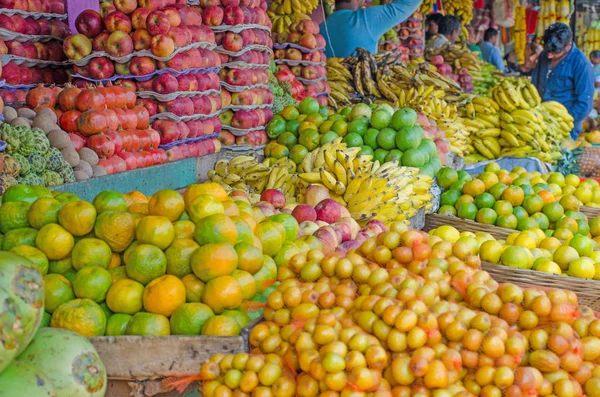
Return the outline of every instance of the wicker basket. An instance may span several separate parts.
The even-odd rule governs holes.
[[[490,225],[483,224],[468,220],[464,220],[457,217],[437,214],[427,214],[425,217],[425,225],[423,229],[425,231],[429,231],[443,225],[449,225],[455,227],[458,231],[481,232],[485,232],[490,234],[497,239],[506,239],[511,234],[517,232],[516,230],[508,229]]]
[[[574,292],[577,296],[580,305],[585,305],[596,311],[600,311],[600,280],[583,279],[546,273],[532,270],[522,269],[482,262],[481,268],[488,272],[494,280],[500,283],[511,283],[529,287],[533,286],[545,288],[566,289]]]
[[[580,212],[587,216],[589,218],[594,218],[600,216],[600,208],[594,208],[585,206],[581,206],[583,207],[580,207]]]

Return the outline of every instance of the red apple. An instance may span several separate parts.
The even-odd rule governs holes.
[[[178,91],[179,83],[177,78],[170,74],[162,74],[153,79],[152,85],[153,91],[154,91],[160,94],[169,94]]]
[[[221,99],[222,107],[227,107],[231,105],[231,101],[232,101],[231,95],[227,90],[223,89],[222,91],[221,89],[220,95]]]
[[[9,52],[5,42],[1,40],[0,41],[0,55],[7,55]]]
[[[106,46],[110,33],[106,31],[104,31],[95,37],[92,43],[92,46],[93,50],[97,52],[106,51]]]
[[[134,57],[130,63],[130,70],[132,75],[138,76],[147,75],[152,73],[156,70],[155,62],[152,58],[148,57]]]
[[[67,57],[72,60],[79,60],[91,54],[92,50],[92,44],[86,36],[82,34],[76,34],[68,37],[64,40],[63,45],[64,52]]]
[[[130,14],[136,10],[138,6],[138,5],[136,0],[113,0],[113,4],[114,4],[117,10],[125,14]]]
[[[101,33],[104,28],[104,23],[101,15],[97,12],[93,10],[87,9],[78,15],[75,21],[75,26],[78,32],[84,35],[89,38],[93,38],[97,36]]]
[[[10,16],[4,14],[0,14],[0,26],[7,30],[12,31],[14,32],[16,28],[15,24],[13,20]]]
[[[132,30],[132,23],[127,15],[119,11],[113,11],[104,18],[104,22],[108,31],[112,33],[113,32],[119,31],[129,34]]]
[[[115,63],[114,68],[115,66],[115,74],[122,75],[129,75],[131,74],[130,67],[130,62],[127,62],[123,63]]]
[[[130,36],[126,33],[118,30],[111,33],[107,41],[106,50],[108,54],[114,57],[120,57],[125,56],[132,53],[134,49],[133,41]]]
[[[156,120],[151,127],[155,130],[160,134],[160,144],[167,144],[179,140],[179,130],[176,123],[172,121],[168,120]]]
[[[275,189],[268,189],[263,191],[259,199],[262,201],[268,202],[272,204],[274,208],[283,208],[286,203],[285,196],[279,190]]]
[[[146,27],[150,34],[154,36],[165,34],[169,31],[170,27],[169,17],[164,12],[160,11],[153,11],[148,14],[146,21]]]
[[[134,30],[144,29],[146,28],[146,24],[147,18],[151,11],[145,8],[136,8],[132,13],[130,17],[131,17],[132,23]]]
[[[10,62],[3,66],[2,74],[2,78],[6,80],[6,83],[13,85],[21,84],[21,71],[18,65],[17,66],[14,62]]]
[[[167,4],[168,3],[164,0],[139,0],[138,2],[140,6],[148,9],[152,11],[164,8]]]
[[[211,26],[220,26],[223,21],[224,16],[224,12],[222,8],[218,6],[209,6],[204,9],[202,15],[202,19],[206,25]]]
[[[111,77],[114,73],[115,69],[112,61],[104,57],[96,57],[91,60],[89,64],[90,76],[95,79],[103,79]]]
[[[157,104],[156,103],[153,99],[147,98],[138,98],[136,102],[136,105],[144,106],[147,110],[150,116],[151,117],[157,114],[158,110]]]
[[[210,114],[211,112],[211,103],[207,96],[197,96],[192,98],[191,97],[194,108],[193,114]]]
[[[39,27],[39,34],[42,35],[50,35],[51,33],[51,25],[49,21],[42,19],[36,20]]]
[[[50,0],[49,2],[48,0],[49,8],[48,12],[58,14],[64,14],[65,12],[65,6],[63,1],[61,0]]]
[[[239,6],[229,6],[225,8],[223,18],[223,23],[230,26],[239,25],[244,23],[244,13]]]
[[[32,35],[39,35],[40,33],[40,27],[38,23],[38,21],[33,18],[25,18],[25,34]]]
[[[167,108],[169,112],[173,113],[178,116],[190,116],[194,114],[194,105],[191,99],[184,97],[176,98],[175,100],[167,102]]]
[[[178,85],[178,91],[197,91],[198,89],[198,83],[195,77],[190,74],[183,74],[177,77]]]
[[[235,6],[239,6],[240,4],[240,0],[222,0],[221,2],[224,7]]]
[[[232,32],[227,32],[223,38],[222,45],[224,49],[233,52],[239,52],[245,44],[242,38],[239,34]]]
[[[9,54],[16,56],[25,57],[26,57],[26,53],[25,48],[22,43],[15,40],[11,40],[6,42]]]
[[[158,57],[167,57],[171,55],[175,50],[175,45],[173,39],[167,35],[161,34],[152,38],[151,50],[154,55]]]
[[[188,7],[183,7],[178,10],[181,18],[181,23],[189,27],[200,26],[202,25],[202,16],[199,11],[192,9]]]
[[[163,10],[163,11],[167,16],[169,20],[171,28],[172,27],[177,27],[181,25],[182,24],[182,20],[181,16],[179,12],[176,8],[172,7],[168,7],[164,9]]]
[[[188,30],[185,30],[179,27],[171,27],[167,35],[172,38],[174,42],[177,47],[183,47],[187,45],[191,42],[191,36]]]
[[[141,29],[133,32],[132,38],[134,45],[134,49],[137,51],[147,50],[151,49],[152,37],[149,32],[145,29]]]
[[[102,1],[100,4],[100,13],[104,19],[108,14],[109,14],[114,11],[116,11],[116,8],[112,2],[108,1]]]
[[[257,36],[255,34],[253,29],[245,29],[247,30],[243,30],[240,34],[243,41],[244,46],[255,44],[257,40]]]
[[[26,28],[25,19],[21,16],[17,14],[15,14],[15,15],[8,17],[12,19],[12,31],[19,33],[25,33]],[[0,25],[3,26],[5,25]]]

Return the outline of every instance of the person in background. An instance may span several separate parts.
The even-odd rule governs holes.
[[[435,14],[431,14],[427,16],[426,21],[426,31],[425,40],[429,40],[439,33],[438,32],[439,24],[444,15],[437,13]]]
[[[461,23],[458,17],[450,15],[446,15],[441,20],[439,24],[437,37],[436,36],[427,42],[425,50],[426,52],[431,51],[435,52],[437,50],[447,45],[452,45],[455,43],[459,36],[461,28]]]
[[[378,40],[385,32],[404,21],[417,10],[422,0],[394,0],[388,4],[363,8],[364,0],[335,0],[336,11],[327,18],[320,26],[320,31],[327,43],[325,52],[327,57],[349,57],[356,48],[363,48],[374,54],[378,52]]]
[[[508,53],[504,56],[504,61],[506,61],[506,66],[507,64],[506,71],[508,73],[521,73],[518,63],[516,54],[517,53],[513,50]]]
[[[483,56],[484,61],[488,62],[494,66],[502,72],[507,72],[506,68],[504,64],[502,55],[500,51],[496,46],[499,36],[499,31],[493,28],[489,28],[484,32],[483,42],[480,46]]]
[[[469,35],[467,39],[467,46],[469,50],[475,53],[483,60],[483,57],[481,49],[478,44],[482,37],[481,31],[477,29],[470,24],[467,28]]]
[[[538,59],[541,54],[543,50],[543,46],[538,43],[537,36],[527,36],[527,44],[525,48],[524,55],[524,63],[518,66],[521,74],[526,75],[530,75],[530,73],[534,68],[537,65]]]
[[[593,66],[594,70],[594,80],[596,97],[600,96],[600,50],[595,50],[590,53],[590,60]]]
[[[564,105],[574,119],[574,127],[571,133],[572,139],[577,139],[582,130],[582,122],[592,109],[594,92],[594,72],[591,64],[582,52],[578,49],[573,41],[573,34],[569,26],[563,23],[555,23],[544,32],[543,41],[543,50],[532,73],[532,81],[544,101],[557,101]]]

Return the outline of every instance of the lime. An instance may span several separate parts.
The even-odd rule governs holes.
[[[418,148],[421,143],[423,139],[424,135],[422,128],[418,126],[411,127],[406,127],[399,130],[395,141],[397,148],[404,152],[410,149],[414,149]]]
[[[384,149],[380,148],[374,151],[374,156],[373,160],[375,161],[379,161],[380,164],[383,164],[388,154],[388,151]]]
[[[308,115],[314,113],[318,113],[320,108],[319,107],[318,101],[314,98],[310,97],[305,97],[300,103],[298,107],[300,114],[304,114]]]
[[[359,155],[369,155],[373,156],[374,154],[374,152],[372,148],[368,146],[362,146],[361,148],[361,152],[360,150]]]
[[[374,150],[378,148],[379,146],[377,143],[377,137],[380,131],[376,129],[372,128],[369,128],[366,133],[364,137],[364,144],[370,147]]]
[[[395,112],[392,118],[391,125],[394,129],[398,131],[406,127],[413,127],[417,120],[417,115],[416,111],[410,108],[403,108]]]
[[[388,153],[385,160],[386,162],[390,162],[391,161],[399,165],[402,165],[402,153],[400,150],[396,149],[391,149]]]
[[[427,157],[428,157],[426,153],[418,149],[411,148],[403,152],[403,158],[402,156],[403,165],[411,167],[423,167],[427,162]]]
[[[286,146],[288,149],[297,144],[297,139],[295,135],[293,133],[289,132],[284,132],[277,138],[277,142],[282,145]]]
[[[420,150],[426,153],[428,157],[428,161],[431,161],[437,158],[437,148],[433,140],[431,139],[423,139],[420,144],[418,148]]]
[[[364,119],[358,119],[353,121],[348,124],[347,132],[350,133],[356,133],[360,135],[360,136],[364,136],[368,128],[368,123],[369,125],[368,119],[362,118]]]
[[[267,135],[272,139],[275,139],[285,132],[286,132],[286,120],[280,115],[275,115],[267,125],[266,128]]]
[[[390,128],[383,128],[377,136],[377,143],[380,148],[387,150],[396,149],[396,142],[395,144],[397,134],[395,130]]]
[[[381,109],[383,110],[377,110],[374,112],[372,114],[370,122],[372,127],[380,130],[389,126],[392,120],[392,117],[388,111]]]
[[[331,142],[337,138],[338,138],[338,135],[333,131],[328,131],[320,136],[320,145],[322,146],[330,142]]]
[[[331,127],[331,131],[335,132],[338,136],[343,137],[348,133],[348,123],[344,120],[339,119],[341,120],[338,120],[334,121]]]
[[[351,133],[347,135],[346,135],[342,141],[343,142],[349,147],[359,147],[363,146],[363,140],[361,136],[359,134],[355,133]]]

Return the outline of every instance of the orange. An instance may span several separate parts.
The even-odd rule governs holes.
[[[131,200],[132,203],[148,203],[148,199],[144,194],[139,191],[132,191],[124,195],[126,198],[126,200]]]
[[[185,210],[185,205],[183,197],[176,190],[160,190],[153,195],[148,204],[148,213],[151,215],[165,216],[172,222],[177,221]]]
[[[61,328],[66,329],[87,337],[102,336],[105,334],[106,324],[106,316],[100,305],[89,299],[75,299],[59,306],[53,313],[50,326],[54,328]]]
[[[164,251],[173,242],[175,234],[173,225],[168,217],[149,215],[141,219],[136,228],[136,239],[141,243],[155,245]]]
[[[243,242],[240,242],[234,247],[238,256],[238,269],[246,271],[250,273],[250,274],[254,274],[260,270],[264,263],[264,258],[262,252],[257,248],[251,244]]]
[[[205,283],[198,278],[193,274],[188,274],[181,279],[186,289],[186,302],[200,302],[201,300],[205,284]]]
[[[126,329],[127,325],[132,317],[132,316],[125,314],[117,313],[110,316],[107,321],[106,336],[122,336],[126,334]]]
[[[600,236],[600,217],[594,217],[596,218],[592,218],[589,222],[590,234],[594,237]]]
[[[109,246],[102,240],[95,238],[84,238],[77,242],[74,247],[71,255],[73,268],[78,271],[83,268],[88,267],[95,266],[107,269],[111,263],[112,257],[112,253]]]
[[[190,219],[195,223],[208,216],[218,214],[224,214],[225,210],[222,202],[213,196],[207,195],[202,194],[195,197],[191,203],[187,204],[187,209]]]
[[[175,234],[175,240],[180,239],[194,239],[195,225],[192,221],[188,220],[180,220],[173,223],[174,230]]]
[[[472,197],[475,197],[485,192],[486,188],[486,186],[484,182],[478,179],[473,180],[465,183],[465,184],[462,191],[463,193]]]
[[[499,182],[503,183],[508,185],[512,183],[512,179],[509,172],[505,170],[501,170],[499,171],[498,171],[496,175],[497,175]]]
[[[91,204],[82,200],[68,203],[64,205],[58,214],[58,220],[61,226],[62,226],[72,234],[75,236],[83,236],[89,233],[93,230],[95,222],[96,222],[97,214],[96,208]]]
[[[110,273],[104,268],[93,266],[95,267],[87,267],[79,270],[73,282],[73,291],[78,298],[87,298],[99,303],[103,302],[112,283],[112,278]]]
[[[539,196],[543,199],[545,205],[546,204],[552,203],[555,201],[555,197],[554,196],[550,191],[545,190],[541,190],[536,194]]]
[[[499,182],[499,180],[498,176],[494,173],[489,171],[485,171],[480,174],[477,178],[483,182],[485,186],[485,189],[488,190],[494,185]]]
[[[135,214],[140,214],[145,215],[149,214],[148,203],[132,203],[128,208],[128,212]]]
[[[93,204],[99,214],[100,213],[107,211],[126,212],[128,206],[126,201],[122,194],[114,191],[103,191],[96,196],[93,201]]]
[[[524,197],[524,192],[522,188],[518,186],[511,185],[505,189],[502,195],[502,199],[508,201],[514,207],[519,206],[523,203]]]
[[[222,316],[225,316],[234,318],[240,327],[240,328],[244,328],[245,327],[252,322],[252,320],[249,315],[245,312],[241,310],[237,309],[239,310],[229,310],[222,313]]]
[[[495,224],[498,216],[494,210],[490,208],[482,208],[477,211],[475,218],[476,222],[484,224],[493,225]]]
[[[62,204],[53,198],[42,197],[34,202],[30,207],[28,213],[28,219],[29,223],[32,228],[39,229],[43,226],[50,223],[58,223],[58,214]]]
[[[283,229],[282,225],[276,222],[268,221],[263,221],[256,226],[255,233],[262,245],[264,254],[270,256],[275,256],[281,248],[285,237],[285,229]],[[281,227],[281,230],[278,228]],[[280,231],[283,230],[283,233]]]
[[[568,246],[561,246],[555,251],[553,257],[553,261],[558,264],[563,271],[567,270],[570,263],[580,257],[576,249],[572,247]]]
[[[241,333],[241,329],[238,323],[235,318],[228,316],[220,315],[209,317],[203,325],[201,332],[202,335],[211,336],[236,336]]]
[[[61,274],[64,275],[68,270],[73,269],[72,264],[71,258],[69,257],[56,261],[49,261],[49,265],[48,272],[49,273]]]
[[[111,260],[109,264],[108,269],[116,268],[117,267],[121,266],[121,259],[120,255],[116,253],[112,253],[111,256]]]
[[[168,317],[180,306],[186,302],[186,290],[182,281],[177,277],[170,275],[165,275],[150,282],[145,288],[143,294],[143,301],[144,309],[150,313],[161,314]]]
[[[489,240],[482,243],[480,248],[479,253],[481,260],[490,263],[494,264],[498,264],[500,260],[503,250],[502,244],[497,241],[493,240]]]
[[[125,265],[128,277],[141,283],[146,285],[156,278],[163,276],[166,271],[166,257],[163,251],[154,245],[146,244],[139,244],[134,247],[125,260]]]
[[[565,211],[579,211],[579,209],[582,205],[582,204],[575,196],[571,195],[565,195],[560,199],[559,204],[563,207]]]
[[[282,247],[279,251],[273,258],[275,262],[278,267],[287,265],[290,259],[295,255],[300,252],[297,246],[293,242],[289,241],[285,241],[282,245]]]
[[[562,229],[562,228],[570,230],[573,233],[577,233],[579,227],[577,222],[575,219],[567,217],[563,217],[557,221],[556,224],[556,229]]]
[[[235,225],[237,232],[238,236],[236,240],[237,243],[243,242],[251,244],[254,240],[254,236],[253,231],[249,224],[243,220],[239,217],[233,217],[231,218]]]
[[[122,313],[132,315],[140,311],[143,307],[142,300],[144,286],[139,282],[129,279],[121,279],[114,282],[108,290],[106,298],[106,302],[111,311],[115,313]]]
[[[119,280],[123,279],[127,279],[126,269],[125,266],[120,266],[115,268],[109,269],[108,270],[111,275],[113,283]]]
[[[228,243],[233,245],[237,242],[238,236],[236,225],[228,216],[221,214],[215,214],[203,218],[197,222],[195,232],[195,238],[198,244],[202,245],[214,243]]]
[[[541,211],[544,206],[544,200],[538,195],[532,195],[524,198],[522,206],[526,210],[529,215],[532,215]]]
[[[63,275],[57,274],[48,274],[44,276],[44,303],[45,311],[51,314],[62,304],[75,299],[75,296],[71,284]]]
[[[199,246],[194,240],[188,239],[178,239],[180,240],[175,240],[165,252],[167,263],[166,273],[180,278],[192,272],[190,262],[191,255]]]
[[[205,283],[217,277],[222,276],[229,275],[238,267],[238,256],[233,246],[225,243],[219,243],[215,244],[209,244],[201,246],[192,253],[191,260],[191,267],[195,275]]]
[[[255,229],[257,224],[257,223],[253,216],[253,212],[250,214],[243,212],[241,212],[239,216],[231,217],[232,220],[237,223],[240,220],[246,222],[250,228],[253,233]]]
[[[235,196],[234,201],[240,212],[240,215],[244,214],[244,213],[252,217],[253,216],[253,212],[252,207],[249,203],[241,198]]]
[[[299,225],[295,218],[290,214],[282,213],[278,213],[280,214],[273,215],[269,217],[269,221],[277,222],[282,225],[285,233],[285,239],[288,241],[293,241],[297,239],[299,230]]]
[[[502,216],[511,215],[513,212],[513,207],[508,201],[504,200],[500,200],[495,203],[493,208],[495,212],[496,212],[498,216]]]
[[[551,222],[556,222],[562,218],[564,214],[564,208],[557,202],[551,202],[546,204],[545,204],[543,208],[542,209],[543,214],[547,216],[548,220]]]
[[[186,207],[189,207],[193,200],[200,195],[207,195],[211,196],[215,198],[219,201],[227,200],[227,193],[223,187],[217,183],[213,182],[206,182],[201,184],[194,184],[187,187],[183,195]]]
[[[222,201],[222,203],[224,207],[224,214],[231,217],[234,216],[239,216],[240,212],[240,211],[238,207],[233,200],[229,199]]]
[[[214,316],[212,309],[203,303],[194,302],[192,303],[185,303],[175,310],[170,319],[171,335],[191,335],[196,336],[201,334],[201,331],[204,324],[208,319]]]
[[[253,276],[248,272],[241,270],[235,270],[232,274],[232,276],[238,283],[241,289],[242,297],[243,300],[249,300],[253,298],[256,293],[256,289],[255,280]]]
[[[151,336],[166,336],[170,335],[170,326],[169,321],[165,316],[158,314],[142,312],[133,315],[133,316],[129,321],[125,330],[126,335]]]
[[[221,276],[211,279],[205,286],[203,294],[202,301],[210,307],[217,315],[228,309],[236,309],[242,304],[242,290],[239,284],[235,278],[231,276]]]
[[[526,248],[521,247],[517,246],[510,246],[505,249],[501,255],[500,260],[503,265],[516,268],[529,269],[530,267],[530,259],[529,254]]]
[[[61,226],[56,224],[49,224],[42,227],[37,234],[35,242],[37,248],[41,250],[50,260],[59,260],[68,256],[72,251],[74,244],[73,236]]]
[[[106,242],[110,247],[113,252],[122,253],[133,242],[135,235],[135,224],[134,217],[129,213],[123,213],[108,211],[98,215],[94,229],[96,237]]]

